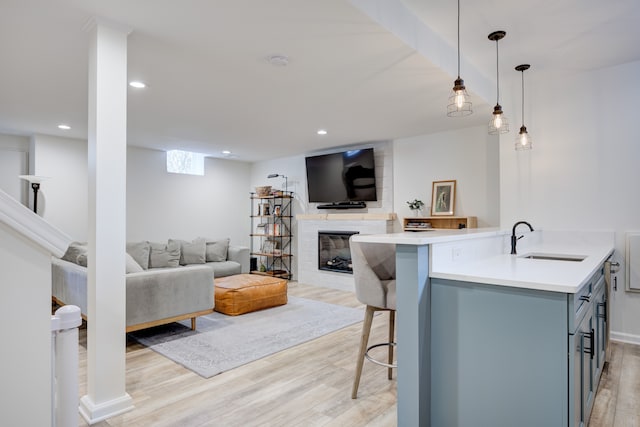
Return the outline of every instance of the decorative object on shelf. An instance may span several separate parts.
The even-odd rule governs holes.
[[[266,177],[270,179],[272,178],[281,177],[283,177],[285,180],[285,185],[284,192],[287,192],[288,190],[288,177],[282,174],[270,174]],[[280,195],[282,195],[281,193]]]
[[[447,181],[434,181],[432,185],[432,195],[431,216],[439,216],[454,215],[455,196],[456,186],[456,180],[449,180]]]
[[[499,62],[498,41],[504,38],[506,35],[506,31],[495,31],[488,35],[489,40],[496,42],[496,86],[497,90],[496,105],[494,109],[492,118],[489,123],[489,134],[501,134],[509,131],[509,126],[507,118],[504,116],[501,105],[499,103]]]
[[[263,203],[262,206],[262,215],[265,216],[269,216],[270,214],[270,207],[269,203]]]
[[[420,212],[420,211],[424,206],[424,202],[418,199],[414,199],[413,201],[408,201],[406,202],[412,211],[414,215],[414,216],[418,216]]]
[[[270,196],[271,192],[272,186],[260,186],[255,188],[256,192],[256,195],[259,197],[266,197]]]
[[[274,210],[273,214],[277,216],[280,216],[281,214],[282,205],[280,204],[275,204],[274,206]]]
[[[532,149],[532,141],[530,137],[524,124],[524,101],[525,97],[524,86],[524,71],[530,68],[530,64],[522,64],[515,67],[515,71],[520,71],[522,76],[522,125],[520,128],[519,134],[516,138],[515,147],[516,151],[528,150]]]
[[[264,241],[262,245],[261,252],[265,254],[271,254],[275,251],[273,250],[278,248],[278,242],[274,240],[270,240],[268,239]]]
[[[454,81],[453,92],[449,99],[449,103],[447,107],[447,116],[452,117],[463,117],[473,113],[471,100],[465,88],[464,81],[460,76],[460,0],[458,0],[457,31],[458,49],[457,47],[458,57],[458,75],[456,80]]]
[[[39,192],[40,185],[43,181],[49,179],[49,177],[40,176],[32,175],[19,175],[19,178],[28,181],[31,185],[34,195],[33,210],[37,215],[38,190]]]

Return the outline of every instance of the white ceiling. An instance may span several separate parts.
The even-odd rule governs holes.
[[[461,74],[474,98],[474,114],[464,119],[449,119],[444,112],[456,72],[456,0],[79,0],[0,0],[0,132],[27,135],[38,133],[87,138],[87,86],[89,34],[82,28],[91,17],[100,16],[125,25],[134,30],[129,37],[129,78],[143,80],[150,86],[142,91],[129,88],[128,117],[128,144],[159,149],[181,148],[221,157],[221,150],[231,150],[239,161],[256,161],[356,143],[397,138],[487,123],[495,98],[495,44],[486,38],[493,30],[505,30],[508,36],[500,42],[501,79],[520,78],[513,66],[531,62],[533,71],[546,78],[565,78],[573,73],[640,60],[640,0],[517,0],[478,0],[461,2]],[[265,58],[273,54],[287,55],[291,60],[287,67],[272,66]],[[56,129],[59,122],[73,126],[69,132]],[[325,127],[330,133],[322,138],[314,132]]]

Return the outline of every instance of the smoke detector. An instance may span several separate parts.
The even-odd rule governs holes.
[[[270,55],[266,58],[269,63],[274,66],[282,67],[287,66],[289,62],[289,58],[287,56],[278,54],[272,54],[274,55]]]

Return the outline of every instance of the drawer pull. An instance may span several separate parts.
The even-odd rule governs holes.
[[[587,295],[583,295],[579,297],[579,299],[586,302],[590,302],[591,296],[591,294]]]
[[[597,305],[599,308],[602,307],[602,311],[598,310],[597,317],[600,318],[606,319],[606,303],[604,302],[602,303],[598,303]]]
[[[583,347],[584,351],[588,352],[590,355],[590,359],[593,359],[595,355],[595,332],[592,328],[590,333],[586,333],[582,336],[588,336],[589,338],[590,346],[588,347]]]

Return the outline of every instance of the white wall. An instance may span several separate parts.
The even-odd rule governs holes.
[[[30,154],[30,173],[51,178],[42,183],[38,195],[38,213],[50,223],[76,240],[81,241],[87,241],[88,219],[88,166],[87,141],[39,134],[32,137]],[[33,193],[30,189],[30,196],[32,201]]]
[[[533,67],[526,76],[528,100],[525,107],[532,113],[524,120],[533,139],[533,150],[529,152],[514,152],[514,131],[500,142],[501,196],[501,225],[508,228],[518,219],[528,219],[534,227],[552,229],[607,229],[616,231],[616,259],[623,267],[618,274],[618,291],[612,294],[612,329],[614,338],[640,342],[640,293],[624,292],[624,232],[631,230],[640,230],[640,199],[638,189],[640,181],[640,141],[637,128],[639,113],[640,85],[636,82],[640,71],[640,61],[628,64],[575,75],[565,79],[537,77]],[[517,102],[510,101],[519,106],[519,91],[512,90]]]
[[[190,240],[199,236],[215,238],[228,236],[233,244],[248,246],[249,242],[250,224],[249,216],[250,208],[249,196],[251,164],[242,162],[210,158],[205,158],[205,176],[197,176],[167,173],[166,168],[166,152],[133,147],[129,147],[127,163],[127,241],[141,240],[164,241],[170,238],[185,239]]]
[[[24,204],[28,203],[28,186],[27,182],[17,177],[20,175],[28,174],[28,164],[29,138],[24,136],[0,134],[0,188],[15,199]]]
[[[127,148],[127,240],[146,240],[165,241],[169,238],[193,239],[199,236],[213,237],[230,237],[234,244],[249,245],[249,206],[248,193],[251,167],[249,163],[209,158],[205,158],[205,176],[192,176],[166,173],[166,152],[132,147]],[[36,134],[31,141],[31,173],[51,177],[43,183],[39,192],[38,212],[49,222],[78,241],[86,241],[88,222],[88,158],[86,141]]]
[[[478,216],[478,227],[494,227],[499,225],[500,204],[499,181],[499,150],[497,137],[488,135],[486,127],[480,126],[451,131],[394,140],[393,156],[394,166],[394,211],[401,217],[413,216],[406,202],[418,198],[426,204],[421,215],[429,216],[431,203],[433,181],[456,180],[455,216]]]

